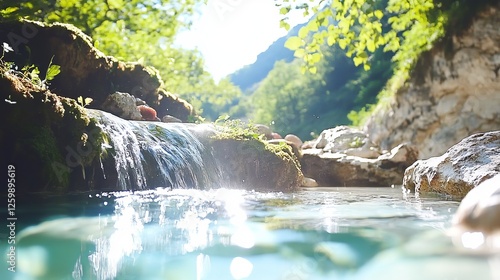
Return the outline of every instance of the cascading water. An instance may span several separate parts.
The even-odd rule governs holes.
[[[94,110],[88,110],[92,117],[96,118],[102,129],[109,137],[111,147],[108,151],[117,173],[116,188],[123,190],[137,190],[161,187],[168,188],[192,188],[201,189],[219,186],[221,179],[221,174],[209,149],[194,134],[195,130],[209,129],[201,126],[195,128],[185,124],[136,121],[127,121],[105,112]],[[103,174],[109,174],[111,170],[103,170]],[[104,164],[103,169],[110,165]]]

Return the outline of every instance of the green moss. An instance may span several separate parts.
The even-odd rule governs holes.
[[[48,91],[44,91],[33,86],[26,80],[11,73],[7,73],[0,80],[0,87],[4,89],[3,94],[16,104],[8,107],[5,119],[6,129],[9,133],[9,141],[13,141],[13,149],[10,156],[25,168],[20,172],[32,174],[27,178],[24,189],[29,192],[36,191],[62,192],[70,190],[75,185],[74,180],[81,177],[75,176],[76,172],[85,174],[85,167],[96,166],[100,159],[107,156],[103,147],[109,140],[107,136],[101,129],[95,119],[90,118],[85,109],[72,99],[60,97]],[[76,186],[83,186],[86,182],[80,183]]]
[[[215,123],[218,129],[218,133],[213,137],[216,139],[229,139],[241,141],[242,149],[246,150],[247,149],[253,150],[258,153],[265,152],[265,151],[270,152],[270,155],[274,155],[285,161],[292,161],[296,167],[300,170],[300,166],[298,160],[293,151],[291,146],[285,142],[271,143],[264,141],[262,137],[258,132],[256,127],[251,124],[245,124],[240,120],[231,120],[226,117],[216,121]]]
[[[251,124],[245,124],[240,120],[231,120],[227,117],[217,119],[214,123],[217,126],[218,132],[213,138],[220,139],[224,139],[247,140],[262,140],[255,126]]]
[[[291,146],[285,142],[279,142],[278,144],[272,143],[273,144],[265,142],[265,149],[280,158],[284,161],[291,161],[295,166],[298,170],[302,170],[298,159],[293,150],[292,146]]]
[[[45,127],[38,127],[34,132],[34,136],[30,141],[33,148],[38,154],[42,165],[41,164],[42,173],[47,175],[48,179],[48,184],[51,186],[57,186],[61,190],[67,188],[69,183],[69,172],[57,172],[53,167],[53,163],[60,162],[64,162],[64,158],[59,149],[56,138],[52,131],[49,127],[43,126]]]

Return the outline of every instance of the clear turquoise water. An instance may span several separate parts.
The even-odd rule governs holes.
[[[449,235],[452,217],[459,202],[443,200],[437,197],[415,197],[396,188],[322,188],[301,191],[293,194],[269,193],[222,189],[206,191],[194,190],[164,190],[73,195],[69,197],[48,197],[28,205],[17,205],[18,220],[16,252],[16,273],[8,272],[6,261],[2,262],[0,279],[259,279],[499,279],[500,257],[471,251],[455,245]],[[9,252],[2,241],[2,250]]]

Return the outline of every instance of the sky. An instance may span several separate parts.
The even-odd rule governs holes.
[[[279,8],[275,6],[273,0],[209,0],[207,5],[202,7],[200,14],[195,17],[193,25],[189,31],[184,31],[178,35],[177,44],[182,47],[190,49],[197,48],[204,57],[206,70],[211,73],[215,80],[219,80],[244,66],[253,63],[256,59],[257,55],[264,51],[277,39],[287,34],[287,30],[280,28],[279,23],[282,16],[279,12]],[[290,23],[292,27],[307,20],[300,12],[290,15]]]

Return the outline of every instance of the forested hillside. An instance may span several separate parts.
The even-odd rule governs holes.
[[[227,110],[232,118],[248,119],[258,123],[262,123],[270,126],[276,131],[283,134],[293,133],[305,139],[311,138],[311,133],[316,134],[327,128],[345,124],[351,124],[357,116],[351,113],[353,120],[348,119],[349,112],[360,110],[368,104],[376,103],[376,97],[391,76],[393,67],[391,60],[393,53],[376,52],[371,59],[372,65],[370,70],[366,71],[361,67],[356,67],[351,58],[346,57],[345,51],[338,47],[330,47],[324,46],[322,50],[324,57],[318,64],[316,73],[304,72],[302,58],[287,60],[285,55],[291,52],[283,45],[287,39],[298,34],[298,30],[305,25],[300,25],[295,28],[291,29],[288,35],[279,39],[265,52],[260,55],[256,62],[230,75],[230,79],[246,93],[242,97],[233,100],[233,106]],[[275,63],[269,72],[265,71],[270,63]],[[267,73],[261,81],[259,78]]]

